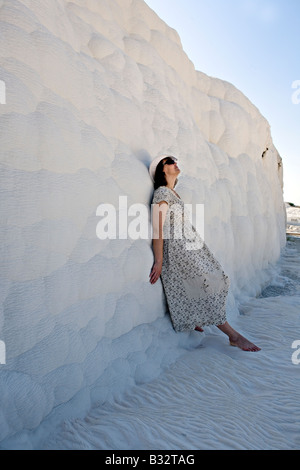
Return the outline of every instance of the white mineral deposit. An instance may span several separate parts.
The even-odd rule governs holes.
[[[296,377],[299,367],[292,362],[292,342],[300,339],[295,328],[299,314],[299,277],[289,275],[293,256],[300,256],[296,240],[286,245],[286,211],[283,199],[283,161],[274,147],[269,124],[257,108],[233,85],[196,70],[184,51],[177,33],[165,24],[142,0],[0,0],[0,78],[5,84],[6,100],[0,104],[1,194],[1,283],[0,340],[5,349],[5,364],[0,365],[0,447],[6,449],[88,448],[111,449],[295,448],[300,445],[300,435],[294,437],[298,417],[292,406],[300,399]],[[118,208],[120,197],[127,197],[128,207],[136,203],[149,207],[154,189],[147,168],[154,157],[167,153],[179,157],[182,173],[176,189],[188,205],[205,205],[205,240],[232,280],[227,307],[230,322],[262,347],[262,351],[251,355],[230,346],[222,334],[210,327],[203,332],[175,333],[171,325],[161,283],[149,284],[149,274],[153,261],[151,239],[98,238],[99,206],[106,203]],[[275,286],[276,296],[261,295],[271,285]]]

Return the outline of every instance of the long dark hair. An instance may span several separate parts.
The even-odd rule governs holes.
[[[161,186],[167,186],[167,183],[164,171],[164,166],[163,161],[167,158],[175,158],[172,156],[167,156],[167,157],[162,159],[159,163],[156,168],[154,179],[154,188],[155,190]],[[178,181],[178,179],[176,179],[174,186],[175,187]]]

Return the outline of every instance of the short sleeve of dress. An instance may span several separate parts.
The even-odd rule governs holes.
[[[170,194],[167,188],[166,188],[162,186],[157,189],[154,192],[152,203],[153,204],[155,204],[165,201],[169,204],[170,202]]]

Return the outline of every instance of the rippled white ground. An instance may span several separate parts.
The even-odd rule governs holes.
[[[234,324],[242,333],[257,343],[263,350],[257,353],[244,352],[229,345],[226,337],[218,331],[205,335],[201,346],[187,352],[153,382],[136,387],[119,401],[93,410],[82,420],[68,420],[42,445],[44,449],[162,450],[241,449],[295,449],[300,447],[300,366],[292,363],[292,354],[298,352],[291,348],[293,342],[300,339],[300,240],[293,239],[288,245],[280,264],[278,273],[271,285],[266,288],[260,298],[252,299],[242,306],[242,314]]]

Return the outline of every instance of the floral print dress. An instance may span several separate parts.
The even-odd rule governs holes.
[[[173,326],[176,332],[194,330],[196,326],[220,325],[226,323],[226,300],[229,288],[229,278],[224,272],[220,264],[215,258],[192,224],[186,212],[183,201],[174,191],[162,185],[154,191],[152,205],[164,201],[168,203],[168,209],[163,229],[164,240],[163,245],[163,261],[161,278]]]

